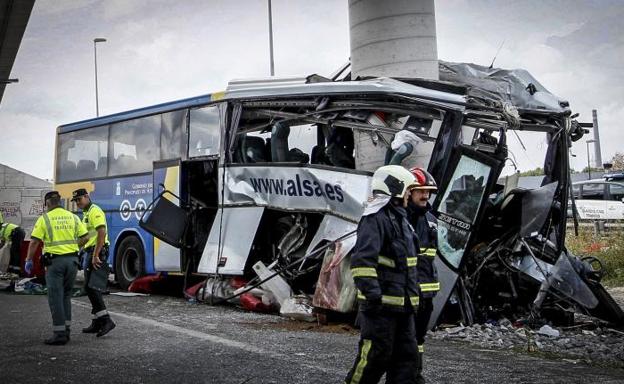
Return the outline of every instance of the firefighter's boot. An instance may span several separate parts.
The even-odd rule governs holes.
[[[420,350],[417,354],[416,365],[416,384],[425,384],[425,380],[422,374],[423,368],[423,354]],[[419,346],[419,351],[422,347],[423,346]]]

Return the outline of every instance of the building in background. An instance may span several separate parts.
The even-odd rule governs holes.
[[[43,213],[43,205],[42,196],[48,191],[52,189],[52,183],[25,173],[2,164],[0,164],[0,211],[5,221],[19,225],[24,229],[28,239],[35,221]]]

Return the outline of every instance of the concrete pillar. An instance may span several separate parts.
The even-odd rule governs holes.
[[[404,77],[434,79],[439,79],[438,66],[434,0],[349,0],[349,13],[352,79],[361,76],[388,77]],[[370,133],[354,130],[356,169],[373,171],[383,164],[387,147],[375,136]],[[433,147],[433,143],[421,143],[402,164],[407,167],[416,166],[427,168]],[[384,124],[378,117],[371,116],[369,124]],[[392,141],[392,135],[384,135],[387,141]]]
[[[349,0],[350,41],[351,49],[352,77],[363,76],[418,77],[430,79],[438,79],[438,66],[434,0]]]

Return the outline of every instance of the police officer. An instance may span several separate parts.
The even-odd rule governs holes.
[[[10,258],[8,271],[19,274],[21,270],[20,265],[21,258],[20,257],[21,244],[25,237],[25,233],[22,228],[12,223],[4,222],[1,213],[0,215],[0,248],[4,247],[5,243],[11,242],[10,251]]]
[[[415,184],[414,176],[405,168],[396,165],[382,166],[374,173],[372,183],[373,195],[358,226],[356,244],[351,255],[351,272],[358,290],[357,295],[360,304],[358,316],[361,332],[358,353],[354,364],[346,378],[347,384],[368,383],[377,383],[385,372],[387,383],[415,383],[415,363],[417,356],[417,348],[414,324],[414,313],[418,306],[419,296],[416,266],[417,262],[416,256],[417,248],[416,239],[412,229],[408,222],[405,208],[410,194],[410,190]]]
[[[25,270],[28,275],[32,272],[34,254],[40,244],[43,243],[43,256],[46,267],[46,280],[48,291],[48,300],[53,322],[53,336],[44,342],[50,345],[62,345],[68,343],[70,336],[71,314],[71,295],[79,263],[78,258],[79,247],[83,246],[88,239],[88,232],[84,225],[77,216],[61,207],[61,195],[56,191],[50,191],[44,197],[47,212],[37,219],[32,232],[25,265]]]
[[[89,233],[89,239],[84,248],[84,258],[83,265],[85,280],[85,289],[90,302],[92,306],[92,323],[86,328],[82,329],[82,333],[96,333],[96,337],[101,337],[111,331],[116,325],[112,320],[106,308],[101,291],[89,287],[89,282],[94,271],[100,268],[107,268],[109,247],[106,218],[104,213],[101,208],[92,202],[86,190],[82,188],[73,191],[72,199],[83,212],[83,217],[82,221],[85,225]]]
[[[420,304],[415,319],[415,323],[418,346],[417,370],[417,384],[426,383],[422,374],[425,336],[433,308],[433,299],[440,289],[437,272],[434,262],[437,243],[436,219],[431,212],[431,206],[428,201],[431,193],[437,190],[437,185],[431,174],[422,168],[412,168],[411,171],[417,181],[418,186],[413,189],[408,206],[408,214],[410,222],[414,228],[419,242],[420,250],[418,256],[418,278],[420,289]]]

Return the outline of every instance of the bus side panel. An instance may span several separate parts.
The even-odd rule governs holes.
[[[104,179],[92,181],[75,182],[55,185],[56,188],[67,201],[71,210],[82,216],[75,204],[69,201],[73,190],[84,187],[88,192],[93,202],[99,206],[106,212],[109,235],[109,239],[111,243],[111,252],[116,249],[118,236],[125,231],[134,232],[142,241],[145,253],[145,273],[154,273],[153,252],[153,240],[151,236],[139,227],[138,222],[143,212],[152,201],[153,184],[151,172],[150,174]],[[109,261],[114,267],[114,252],[110,253]]]
[[[151,174],[106,180],[106,182],[103,186],[107,196],[107,210],[110,214],[110,219],[109,224],[111,232],[116,240],[131,232],[136,235],[140,239],[143,244],[144,252],[144,265],[146,273],[154,273],[153,252],[153,237],[139,227],[139,221],[143,213],[147,207],[152,201],[153,183]]]

